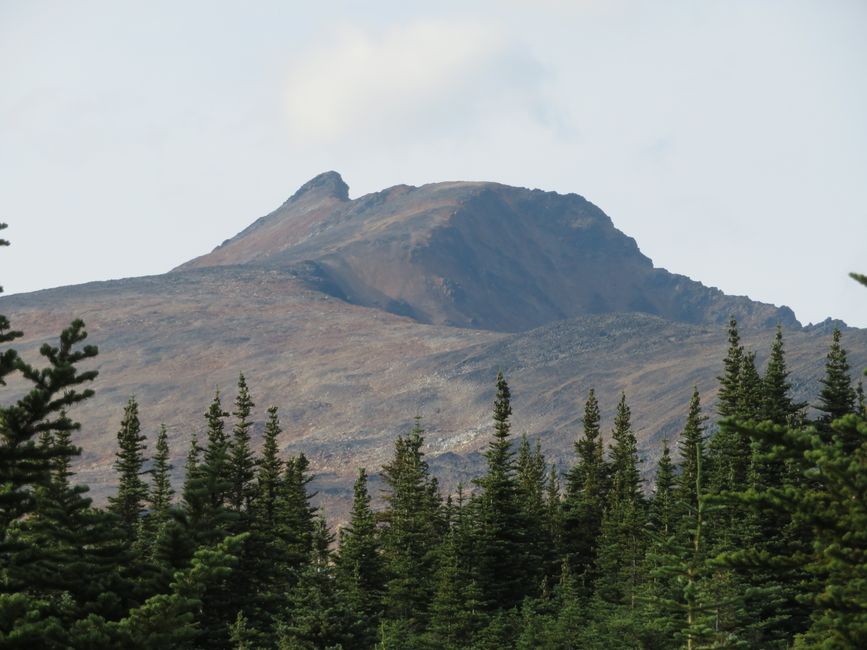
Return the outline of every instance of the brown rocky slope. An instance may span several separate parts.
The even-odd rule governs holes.
[[[280,405],[286,452],[304,451],[312,459],[326,508],[339,518],[356,466],[365,465],[373,474],[389,455],[395,435],[407,430],[417,412],[425,418],[431,463],[448,488],[479,471],[488,434],[494,374],[505,371],[514,392],[514,431],[541,437],[546,455],[567,466],[587,389],[595,386],[608,421],[620,391],[626,390],[647,468],[651,467],[662,438],[676,436],[693,384],[711,404],[726,344],[724,322],[731,311],[741,319],[745,341],[764,359],[776,322],[782,322],[798,397],[814,400],[829,335],[828,326],[799,327],[790,311],[730,296],[655,268],[600,210],[580,198],[479,183],[447,183],[416,188],[398,187],[352,201],[336,173],[316,177],[281,207],[211,253],[165,275],[81,285],[1,298],[0,308],[26,336],[21,346],[32,361],[38,344],[55,336],[67,321],[80,316],[87,322],[91,341],[99,346],[97,396],[74,413],[84,425],[78,443],[85,449],[78,470],[100,499],[110,489],[116,430],[124,403],[131,394],[140,401],[144,426],[152,435],[161,421],[168,425],[178,479],[191,432],[204,430],[202,413],[218,387],[229,403],[239,371],[244,372],[253,391],[260,425],[268,404]],[[847,328],[844,337],[854,369],[867,365],[867,331]]]

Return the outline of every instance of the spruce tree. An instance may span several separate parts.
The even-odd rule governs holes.
[[[310,559],[301,570],[298,582],[289,593],[289,604],[285,617],[278,628],[278,648],[333,648],[350,647],[351,638],[347,633],[346,613],[337,594],[330,548],[334,539],[323,519],[317,517],[313,524]]]
[[[708,555],[705,534],[706,481],[703,474],[704,460],[701,417],[697,391],[693,392],[687,422],[679,442],[681,453],[681,470],[673,490],[669,492],[668,468],[661,462],[656,482],[664,487],[657,489],[657,497],[668,492],[671,496],[671,508],[664,507],[665,499],[653,506],[657,523],[646,559],[649,582],[645,592],[646,611],[645,616],[646,625],[654,637],[650,647],[685,647],[689,650],[707,646],[713,636],[712,619],[720,604],[711,598],[708,592],[708,585],[713,569],[707,562]],[[674,521],[666,529],[664,525],[666,509]]]
[[[541,443],[537,439],[535,447],[532,451],[525,433],[519,445],[516,468],[516,476],[519,503],[521,507],[525,529],[524,550],[526,566],[526,579],[532,584],[540,585],[543,579],[547,577],[549,569],[554,567],[556,563],[554,543],[548,524],[548,511],[546,503],[546,470],[547,464],[541,450]]]
[[[153,481],[149,491],[147,502],[148,513],[144,519],[142,528],[144,533],[139,541],[148,556],[152,557],[158,552],[157,548],[162,537],[167,534],[166,527],[170,525],[173,493],[170,474],[172,467],[169,458],[169,450],[166,426],[161,424],[155,446],[155,453],[151,472]]]
[[[225,432],[224,420],[229,414],[222,409],[219,391],[217,392],[205,415],[207,426],[207,444],[203,450],[201,462],[197,462],[190,477],[188,467],[188,484],[185,488],[185,497],[187,504],[195,506],[194,516],[191,520],[193,537],[197,544],[213,544],[226,535],[236,518],[231,515],[226,506],[231,487],[229,472],[228,441]]]
[[[46,442],[49,434],[75,431],[76,425],[67,418],[63,410],[90,397],[94,392],[81,386],[97,377],[96,370],[81,372],[77,365],[97,355],[96,346],[79,346],[87,337],[82,320],[77,320],[62,332],[58,347],[44,344],[39,351],[49,364],[39,370],[24,361],[13,348],[0,351],[0,385],[5,385],[5,378],[14,372],[19,374],[30,389],[14,403],[0,407],[0,640],[19,643],[18,647],[38,647],[52,639],[61,646],[67,637],[66,628],[51,609],[51,604],[39,594],[21,588],[20,584],[29,584],[39,577],[26,574],[34,556],[43,553],[41,542],[21,536],[17,526],[33,520],[39,501],[36,494],[51,482],[52,460],[60,454],[52,445],[40,444],[40,437]],[[0,315],[0,343],[10,343],[22,334],[11,329],[8,319]],[[10,575],[10,571],[20,571],[18,579]]]
[[[649,504],[648,517],[649,528],[652,534],[666,536],[672,532],[676,517],[675,498],[675,482],[674,467],[671,457],[670,449],[667,440],[663,440],[663,451],[657,467],[653,496]]]
[[[473,549],[476,535],[473,529],[473,513],[465,498],[463,486],[459,484],[451,524],[444,540],[439,549],[435,583],[435,589],[426,639],[434,646],[454,650],[470,647],[477,634],[485,626],[487,618],[480,610],[482,594],[479,587],[477,566],[474,561]]]
[[[604,458],[604,451],[600,427],[601,418],[595,392],[591,387],[585,404],[583,420],[583,435],[577,439],[574,446],[578,462],[566,475],[566,492],[563,504],[563,522],[562,549],[572,574],[582,585],[582,594],[587,595],[595,577],[596,558],[608,488],[608,468]]]
[[[806,405],[802,403],[795,402],[791,395],[792,386],[789,380],[789,372],[786,365],[782,329],[778,325],[763,379],[763,414],[761,419],[770,421],[779,425],[783,425],[796,421]]]
[[[744,354],[744,350],[741,344],[736,319],[732,317],[729,322],[728,335],[728,350],[724,362],[723,375],[717,378],[720,385],[718,396],[717,411],[721,418],[734,417],[739,415],[740,408],[740,373]]]
[[[382,534],[383,554],[387,578],[386,591],[383,600],[386,618],[392,621],[400,621],[416,634],[422,630],[426,621],[434,587],[433,575],[436,569],[436,546],[440,539],[442,528],[439,523],[440,513],[440,500],[436,481],[431,476],[422,451],[424,431],[417,416],[415,425],[407,437],[401,436],[396,439],[393,459],[382,468],[381,475],[386,487],[384,495],[386,507],[382,515],[383,527]]]
[[[147,484],[142,478],[145,459],[144,454],[146,437],[141,431],[138,413],[138,405],[134,397],[130,397],[125,409],[120,429],[117,435],[118,444],[117,459],[114,466],[119,476],[119,481],[116,496],[109,498],[109,509],[117,515],[128,539],[131,543],[135,538],[148,494]]]
[[[707,417],[702,414],[700,394],[695,386],[689,405],[686,422],[678,444],[681,471],[676,481],[675,493],[675,501],[685,510],[684,515],[696,512],[698,505],[698,501],[705,488],[703,476],[699,477],[699,466],[706,466],[705,441],[705,434]]]
[[[235,402],[233,436],[229,446],[228,473],[230,482],[229,503],[231,508],[238,513],[248,508],[252,499],[256,465],[251,447],[251,438],[250,431],[252,427],[252,423],[249,418],[254,404],[250,395],[244,375],[240,373],[238,383],[238,392]]]
[[[550,560],[550,564],[546,569],[546,574],[551,580],[555,580],[559,575],[559,568],[562,562],[563,538],[563,504],[562,500],[559,473],[556,465],[552,463],[548,469],[545,496],[545,505],[546,511],[545,526],[552,545],[552,556]]]
[[[347,610],[352,613],[349,632],[359,647],[372,647],[376,639],[382,612],[382,598],[385,591],[385,572],[374,514],[370,505],[371,500],[367,487],[367,475],[365,469],[360,468],[353,490],[353,504],[348,525],[341,529],[339,537],[339,550],[335,560],[336,586]]]
[[[634,611],[642,574],[641,570],[645,545],[646,512],[638,466],[637,443],[631,424],[631,413],[623,393],[619,402],[615,418],[611,451],[611,486],[603,519],[597,559],[598,578],[596,584],[597,595],[604,601],[616,605],[624,605]]]
[[[277,506],[278,533],[282,549],[283,559],[282,564],[287,572],[287,581],[290,585],[295,583],[299,573],[307,563],[313,550],[318,508],[311,503],[316,493],[311,493],[308,487],[314,478],[309,472],[309,461],[302,453],[287,460],[281,485]]]
[[[754,351],[744,352],[739,376],[738,393],[738,410],[735,416],[741,420],[748,420],[759,421],[764,417],[764,388],[762,379],[757,370]],[[749,448],[748,442],[743,442],[742,447]]]
[[[263,455],[258,467],[256,479],[256,513],[258,521],[263,529],[272,529],[275,525],[276,510],[280,489],[280,483],[283,466],[283,462],[279,457],[277,440],[282,431],[279,420],[277,406],[271,406],[268,410],[268,418],[265,425],[264,436]]]
[[[853,388],[847,354],[841,343],[842,332],[836,327],[833,332],[831,345],[827,354],[825,368],[825,376],[819,381],[822,386],[816,408],[822,413],[816,424],[819,431],[829,437],[835,434],[830,424],[835,420],[855,411],[856,405],[856,393]],[[847,445],[851,448],[855,446],[855,441],[847,441]]]
[[[529,570],[525,560],[526,524],[519,499],[515,460],[511,439],[511,392],[501,371],[496,378],[496,394],[493,411],[494,433],[486,451],[487,469],[485,475],[476,481],[479,488],[477,513],[479,536],[477,541],[480,585],[489,610],[511,608],[519,604],[525,596],[535,593],[537,585],[528,584],[527,578]]]
[[[867,400],[865,400],[865,393],[863,385],[863,382],[860,377],[856,389],[856,408],[855,412],[862,418],[867,418]]]
[[[171,471],[173,467],[170,462],[168,440],[166,426],[162,425],[158,434],[155,446],[156,452],[154,456],[152,469],[153,481],[148,500],[150,513],[160,524],[167,517],[174,493],[171,483]]]

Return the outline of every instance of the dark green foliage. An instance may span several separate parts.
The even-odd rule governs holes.
[[[649,505],[648,516],[648,522],[651,534],[662,535],[668,535],[673,530],[676,516],[675,499],[675,484],[674,467],[671,457],[668,441],[663,440],[663,452],[658,465],[655,480],[654,493]]]
[[[705,486],[704,473],[699,473],[699,467],[706,467],[707,463],[705,452],[705,424],[708,418],[702,414],[700,395],[695,387],[690,401],[686,422],[678,444],[681,471],[677,479],[675,499],[681,509],[688,513],[693,513],[697,510],[699,495],[704,494]]]
[[[797,423],[806,404],[794,402],[791,395],[791,384],[789,380],[789,373],[786,366],[782,329],[778,326],[763,380],[763,407],[762,420],[767,420],[780,425]]]
[[[654,640],[653,647],[685,646],[689,649],[703,647],[713,638],[712,618],[720,604],[710,596],[709,587],[713,570],[709,565],[705,535],[705,491],[702,422],[697,390],[690,401],[686,426],[679,442],[681,453],[681,472],[674,490],[670,490],[669,467],[661,462],[657,474],[657,492],[651,509],[654,513],[650,547],[646,559],[647,583],[643,591],[644,610],[643,615],[647,634]]]
[[[473,510],[466,504],[463,487],[459,484],[456,502],[450,520],[450,526],[438,554],[434,597],[432,603],[427,639],[436,647],[455,649],[468,647],[487,620],[480,610],[481,598],[477,568],[474,561],[474,549]]]
[[[169,448],[166,428],[163,424],[159,430],[155,446],[155,453],[151,472],[153,479],[148,498],[148,506],[147,529],[150,536],[149,546],[153,547],[154,541],[168,523],[174,491],[172,487],[170,474],[172,466],[169,460]]]
[[[863,385],[863,381],[859,379],[856,389],[856,413],[863,418],[867,418],[867,400],[865,400],[865,393]]]
[[[311,556],[301,572],[297,583],[289,594],[287,615],[278,628],[279,647],[284,648],[317,650],[321,648],[343,647],[343,642],[348,640],[347,612],[343,608],[337,593],[330,548],[334,540],[323,519],[317,518],[314,523],[311,540]]]
[[[493,411],[494,433],[486,452],[487,470],[484,476],[476,481],[480,490],[475,501],[477,524],[477,557],[480,587],[486,599],[485,609],[509,609],[519,605],[525,596],[535,593],[537,586],[528,580],[530,569],[525,551],[527,530],[516,475],[516,466],[510,432],[511,400],[510,390],[502,373],[498,373]]]
[[[819,381],[822,386],[819,396],[819,402],[816,407],[822,414],[816,423],[818,430],[828,436],[835,434],[830,424],[835,420],[855,411],[856,401],[856,393],[852,386],[847,354],[841,343],[842,334],[839,329],[835,328],[832,335],[832,342],[826,357],[825,376]]]
[[[562,545],[563,553],[573,574],[583,586],[583,592],[587,593],[595,578],[596,557],[608,489],[608,467],[604,459],[604,451],[600,427],[601,418],[595,392],[591,387],[585,404],[583,420],[583,435],[577,439],[574,446],[578,462],[566,475],[566,492],[563,504]]]
[[[252,424],[249,418],[254,405],[248,389],[244,375],[240,374],[238,382],[238,392],[235,402],[233,435],[229,448],[228,473],[230,484],[228,499],[231,508],[236,512],[248,509],[254,493],[253,483],[255,476],[255,462],[251,446],[251,438],[250,431]]]
[[[739,377],[738,394],[738,407],[735,415],[738,419],[758,421],[764,417],[765,401],[764,385],[755,364],[755,353],[751,351],[743,355]]]
[[[228,415],[222,408],[218,392],[205,415],[207,423],[207,444],[200,454],[197,440],[194,439],[187,460],[187,474],[185,480],[183,494],[184,506],[191,537],[196,545],[216,543],[226,535],[235,519],[226,507],[231,485],[229,478],[228,443],[224,428],[224,420]]]
[[[740,398],[740,373],[744,354],[744,350],[741,344],[736,320],[732,317],[729,322],[728,337],[728,350],[724,362],[723,376],[718,377],[719,385],[717,412],[721,418],[737,416],[739,412]]]
[[[256,478],[257,482],[257,496],[255,504],[256,518],[261,528],[266,530],[275,528],[278,501],[280,493],[280,485],[283,462],[279,457],[277,440],[282,431],[280,426],[277,407],[273,406],[268,408],[268,419],[266,423],[264,434],[263,456],[259,464]]]
[[[422,449],[424,432],[420,425],[420,419],[416,417],[416,424],[407,437],[401,436],[395,441],[394,457],[382,469],[381,475],[386,486],[385,499],[386,507],[382,515],[383,524],[382,541],[387,580],[383,602],[386,618],[395,621],[404,621],[410,630],[420,631],[425,621],[433,594],[436,565],[436,545],[442,537],[443,526],[440,520],[440,499],[436,480],[431,477]]]
[[[117,627],[129,639],[130,647],[146,650],[163,650],[167,648],[200,647],[198,642],[207,630],[203,630],[203,598],[207,592],[226,583],[237,560],[237,556],[245,540],[245,535],[224,538],[217,546],[211,548],[203,547],[196,552],[188,568],[175,574],[169,593],[153,596],[118,623]]]
[[[616,605],[625,605],[634,610],[642,577],[641,568],[645,546],[646,507],[641,490],[641,481],[638,469],[637,442],[631,426],[631,413],[623,393],[618,405],[615,419],[611,452],[611,488],[609,492],[602,524],[597,561],[598,576],[596,583],[597,596],[606,602]]]
[[[124,411],[120,429],[117,434],[118,448],[114,467],[118,474],[118,486],[116,496],[109,498],[109,510],[117,515],[127,539],[131,542],[135,539],[148,495],[148,487],[142,477],[145,460],[144,454],[146,437],[141,431],[137,401],[131,396]]]
[[[546,474],[547,464],[541,450],[541,443],[537,440],[535,447],[532,451],[527,437],[523,434],[519,447],[516,469],[516,474],[518,497],[526,533],[523,545],[526,567],[525,579],[531,584],[541,585],[543,578],[552,578],[555,574],[557,558],[554,540],[549,522],[549,515],[546,499]]]
[[[374,514],[371,508],[366,471],[362,467],[354,485],[353,505],[348,525],[340,530],[339,549],[335,563],[336,584],[347,611],[352,613],[349,633],[361,647],[372,647],[376,639],[382,611],[382,598],[385,591],[385,574]]]
[[[73,430],[78,426],[59,416],[61,411],[92,396],[93,390],[78,388],[98,376],[96,370],[80,372],[76,365],[97,355],[97,347],[87,345],[77,350],[75,346],[87,339],[83,321],[77,320],[61,334],[59,346],[42,345],[40,352],[50,365],[41,369],[34,368],[8,350],[3,355],[2,377],[13,371],[18,371],[31,386],[28,393],[11,405],[0,408],[0,517],[0,550],[6,529],[11,522],[23,516],[33,508],[33,488],[47,481],[50,459],[53,455],[51,451],[39,447],[38,438],[41,433]],[[2,333],[7,342],[16,334],[4,329]]]

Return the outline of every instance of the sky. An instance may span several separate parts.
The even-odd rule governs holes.
[[[680,0],[513,0],[421,3],[395,2],[177,1],[0,0],[0,215],[13,246],[0,252],[0,279],[8,294],[97,280],[162,273],[216,246],[283,202],[303,183],[326,169],[341,172],[353,198],[401,183],[416,185],[447,180],[483,180],[581,195],[602,208],[656,265],[734,294],[791,307],[804,324],[831,316],[867,328],[867,292],[846,275],[867,267],[867,1]]]

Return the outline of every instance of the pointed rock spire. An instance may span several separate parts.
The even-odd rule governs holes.
[[[334,171],[328,171],[318,175],[300,187],[289,200],[294,201],[303,198],[313,197],[318,198],[335,198],[341,201],[348,201],[349,197],[348,192],[349,188],[340,175],[340,174]]]

